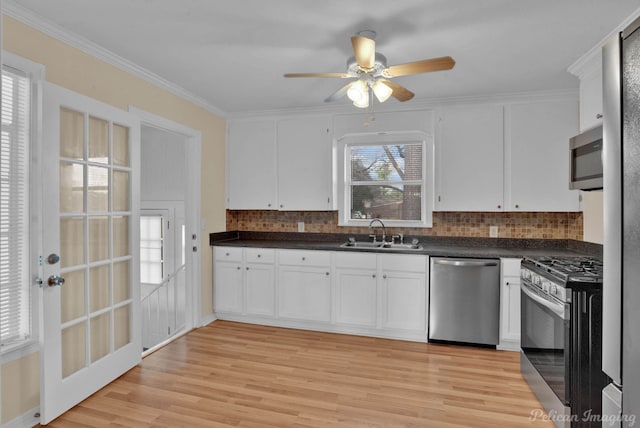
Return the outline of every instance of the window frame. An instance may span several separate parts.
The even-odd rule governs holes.
[[[368,226],[372,219],[351,219],[351,160],[350,151],[353,146],[374,146],[422,143],[422,170],[421,193],[421,220],[407,220],[381,219],[387,227],[403,227],[426,228],[432,227],[432,215],[434,207],[435,181],[435,162],[434,139],[432,135],[419,131],[400,131],[396,132],[361,133],[344,135],[336,140],[338,158],[337,162],[338,170],[338,226]],[[371,182],[372,185],[383,184],[387,182]]]
[[[41,156],[42,140],[42,87],[45,77],[45,66],[3,50],[2,55],[2,67],[6,66],[21,71],[30,79],[29,138],[29,144],[27,161],[28,191],[28,212],[29,218],[28,225],[29,235],[27,244],[29,262],[27,266],[31,280],[29,285],[30,311],[30,336],[24,340],[0,348],[0,363],[4,364],[21,358],[39,350],[40,336],[41,291],[36,284],[35,278],[42,278],[42,212],[42,205],[41,201],[42,191],[41,169],[43,160]]]

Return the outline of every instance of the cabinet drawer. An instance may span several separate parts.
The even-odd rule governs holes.
[[[271,249],[257,248],[245,248],[245,254],[247,263],[274,263],[275,259],[275,250]]]
[[[290,250],[281,250],[279,253],[279,263],[282,265],[305,266],[330,266],[330,253],[323,251]]]
[[[377,258],[376,254],[368,253],[364,252],[360,253],[356,252],[350,253],[340,252],[336,254],[335,261],[335,265],[337,268],[358,269],[371,269],[375,270],[377,265]]]
[[[502,276],[515,276],[520,277],[520,265],[521,259],[517,258],[501,258]]]
[[[242,262],[242,248],[236,247],[215,247],[215,260],[219,261]]]
[[[396,254],[394,255],[386,255],[382,256],[382,265],[383,271],[393,270],[397,271],[408,272],[425,273],[427,264],[427,256],[416,255]]]

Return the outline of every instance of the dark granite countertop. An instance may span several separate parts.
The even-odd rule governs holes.
[[[399,254],[400,253],[447,257],[504,258],[520,258],[526,256],[575,256],[588,255],[602,259],[602,245],[567,239],[520,239],[498,238],[443,237],[417,236],[423,249],[419,251],[413,250],[353,249],[339,247],[351,237],[355,237],[359,241],[367,241],[371,239],[366,235],[309,233],[231,231],[230,232],[210,233],[210,246],[229,246],[267,248],[336,251],[344,251],[351,252],[356,251]],[[413,237],[406,237],[404,242],[408,242]]]

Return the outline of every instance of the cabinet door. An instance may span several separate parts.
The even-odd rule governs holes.
[[[437,211],[503,211],[503,106],[484,105],[443,109],[440,113],[436,146],[439,153],[437,195],[435,207]]]
[[[216,262],[214,268],[214,308],[216,312],[242,313],[242,286],[243,274],[240,263],[232,262]]]
[[[276,173],[276,128],[274,120],[254,120],[250,121],[234,121],[229,124],[227,149],[228,153],[228,178],[227,209],[276,209],[276,188],[277,184]]]
[[[593,60],[595,64],[589,68],[588,72],[583,75],[580,79],[580,130],[581,132],[602,124],[603,102],[603,91],[602,60],[600,56]]]
[[[569,99],[510,105],[510,153],[507,170],[509,175],[506,210],[511,211],[579,211],[579,191],[568,189],[569,165],[569,139],[578,132],[578,101]]]
[[[507,341],[516,342],[519,344],[521,335],[520,328],[521,324],[520,295],[520,277],[504,277],[502,283],[502,292],[501,337],[501,341]]]
[[[332,185],[332,150],[328,116],[312,116],[278,121],[277,130],[278,164],[278,209],[291,211],[306,210],[329,210],[333,204]]]
[[[376,327],[377,311],[377,277],[375,269],[358,269],[336,268],[336,323],[372,327]]]
[[[401,330],[426,332],[426,321],[427,317],[426,310],[427,305],[426,288],[426,279],[425,274],[406,272],[388,271],[383,273],[382,280],[382,318],[381,323],[383,328]]]
[[[248,264],[245,269],[245,312],[252,315],[275,316],[275,270],[273,264]]]
[[[299,266],[284,266],[280,265],[278,273],[279,316],[294,319],[329,322],[331,318],[331,288],[330,267],[323,268]]]

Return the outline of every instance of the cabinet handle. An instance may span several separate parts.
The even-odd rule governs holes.
[[[385,273],[383,276],[383,279],[387,279],[387,275]]]
[[[261,258],[261,255],[259,254],[258,253],[257,258]]]
[[[239,266],[238,265],[237,270],[240,270],[242,268]]]
[[[326,276],[329,276],[331,274],[328,272],[326,272]]]
[[[515,208],[519,208],[519,204],[515,204]]]
[[[270,203],[269,202],[268,207],[271,207],[273,205]]]
[[[302,261],[305,261],[306,259],[306,257],[302,257]]]
[[[508,286],[511,284],[507,281],[505,284]]]
[[[228,256],[231,254],[228,252],[226,252],[225,255]]]
[[[372,274],[372,278],[376,279],[374,278],[376,278],[376,274]]]
[[[596,118],[599,119],[603,118],[603,115],[599,113],[597,115],[596,113]]]
[[[497,208],[500,209],[501,207],[501,205],[497,205]]]
[[[249,269],[249,267],[246,267],[247,272]]]
[[[283,208],[284,207],[283,204],[280,204],[280,208]]]

